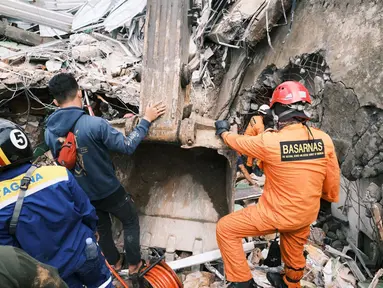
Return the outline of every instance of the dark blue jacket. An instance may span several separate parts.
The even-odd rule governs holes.
[[[110,151],[118,152],[126,154],[132,154],[135,150],[140,142],[146,137],[150,124],[147,120],[142,119],[135,129],[126,137],[121,133],[109,125],[107,121],[99,117],[93,117],[88,115],[80,108],[71,107],[57,110],[48,118],[45,133],[45,140],[56,159],[61,145],[58,141],[58,137],[65,137],[70,130],[74,127],[73,131],[76,136],[77,150],[78,155],[76,167],[74,173],[76,179],[92,201],[102,199],[114,193],[121,185],[115,174],[114,168],[110,156]]]
[[[80,268],[87,259],[84,251],[86,238],[90,237],[94,239],[94,232],[96,228],[97,220],[95,209],[91,204],[87,196],[75,180],[72,174],[62,166],[46,166],[38,168],[34,173],[22,207],[16,231],[16,239],[9,234],[9,224],[19,192],[20,180],[31,165],[25,164],[19,167],[0,173],[0,245],[7,245],[21,248],[34,258],[41,262],[57,268],[62,278],[66,278]]]

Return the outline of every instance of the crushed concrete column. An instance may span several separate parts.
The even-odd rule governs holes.
[[[0,35],[2,35],[16,42],[23,44],[32,46],[36,46],[42,44],[43,42],[43,38],[36,34],[32,32],[26,31],[22,29],[9,25],[4,21],[0,21]]]

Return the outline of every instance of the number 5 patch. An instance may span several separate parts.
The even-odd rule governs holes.
[[[28,144],[28,141],[26,135],[21,131],[17,129],[15,129],[10,132],[10,139],[12,143],[16,148],[21,149],[21,150],[26,148]]]

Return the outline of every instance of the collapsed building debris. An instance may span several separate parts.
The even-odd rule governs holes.
[[[61,3],[57,3],[58,6],[51,7],[43,1],[31,5],[24,3],[9,3],[14,10],[22,9],[26,11],[35,11],[32,9],[44,9],[46,18],[51,17],[61,21],[59,25],[25,19],[22,13],[18,15],[20,19],[68,31],[61,23],[70,23],[73,30],[85,27],[92,24],[89,29],[100,29],[104,27],[108,32],[109,19],[119,21],[117,16],[113,14],[124,15],[122,22],[116,23],[116,27],[123,26],[127,29],[115,39],[109,38],[102,34],[93,32],[91,36],[100,41],[77,42],[72,37],[69,41],[64,39],[44,46],[40,45],[36,50],[27,50],[1,57],[11,64],[27,55],[28,60],[47,58],[45,66],[49,72],[58,73],[63,67],[69,72],[75,73],[80,82],[81,88],[104,93],[110,96],[119,93],[121,97],[126,94],[130,98],[123,102],[138,106],[138,100],[139,86],[130,81],[135,72],[127,67],[139,62],[143,49],[143,18],[141,12],[145,12],[146,1],[137,1],[129,0],[116,3],[112,1],[100,1],[85,3],[79,8],[77,2],[68,8],[69,12],[77,11],[74,17],[60,20],[64,16],[53,17],[56,10],[64,10]],[[209,3],[208,2],[198,3],[189,10],[196,12],[189,17],[196,19],[198,24],[192,37],[191,43],[197,43],[195,52],[191,52],[194,56],[189,63],[188,67],[192,77],[192,90],[191,97],[195,111],[200,115],[209,117],[224,116],[220,107],[228,105],[225,101],[220,101],[217,108],[213,104],[219,95],[222,86],[230,86],[229,79],[225,74],[232,75],[238,71],[244,71],[247,64],[236,66],[230,65],[232,51],[227,47],[209,42],[209,35],[225,22],[227,18],[222,12],[214,12],[226,9],[231,13],[241,13],[241,28],[245,23],[249,29],[252,26],[265,26],[264,19],[259,16],[269,13],[281,16],[287,11],[291,1],[283,1],[279,3],[268,3],[267,8],[264,0],[254,4],[249,1],[238,1],[234,4],[226,1]],[[38,86],[42,87],[47,83],[41,77],[47,79],[50,75],[44,76],[45,72],[37,71],[40,75]],[[112,79],[101,74],[115,75],[126,73],[130,75],[120,79]],[[17,73],[26,67],[21,65],[17,68],[12,65],[12,69],[4,67]],[[242,48],[240,54],[244,61],[250,63]],[[17,17],[3,9],[0,13],[6,16]],[[270,22],[270,26],[274,25],[278,20],[276,15]],[[235,69],[231,72],[226,73],[229,66]],[[99,19],[101,23],[96,27],[92,27]],[[126,8],[132,16],[126,17]],[[236,94],[237,87],[230,94]],[[104,15],[108,15],[105,19],[101,19]],[[87,18],[90,14],[94,19]],[[99,14],[87,13],[93,11]],[[65,56],[64,51],[70,51]],[[255,23],[249,24],[250,19]],[[31,82],[32,87],[37,83]],[[227,92],[221,91],[222,96]],[[90,69],[92,73],[85,73]],[[28,73],[22,76],[28,77]],[[11,85],[16,82],[10,81]],[[232,57],[236,58],[235,53]]]
[[[183,39],[185,43],[190,41],[185,70],[173,71],[187,89],[184,103],[175,98],[166,102],[173,112],[171,121],[188,119],[182,127],[182,145],[189,148],[198,143],[205,147],[217,147],[219,143],[205,135],[211,135],[213,119],[229,119],[230,123],[239,125],[240,132],[261,104],[268,103],[272,90],[284,80],[296,80],[305,84],[313,96],[312,125],[323,129],[333,137],[344,178],[345,194],[335,212],[351,219],[320,215],[310,234],[313,244],[307,246],[307,271],[303,282],[310,287],[323,287],[332,282],[341,287],[355,287],[356,281],[365,282],[371,277],[379,264],[379,241],[383,239],[381,183],[376,178],[366,191],[357,180],[355,192],[347,188],[351,180],[376,177],[382,174],[382,118],[381,103],[375,98],[368,99],[342,82],[343,65],[332,66],[336,58],[347,67],[357,65],[348,63],[344,51],[332,52],[322,44],[298,53],[300,44],[290,45],[292,50],[280,52],[287,27],[277,39],[271,34],[269,41],[263,40],[273,27],[287,24],[287,13],[292,1],[238,1],[196,1],[189,11],[190,19],[194,26],[191,39]],[[34,135],[33,144],[41,144],[45,113],[54,109],[45,89],[49,80],[54,74],[64,71],[73,73],[89,96],[88,106],[95,108],[96,114],[110,120],[121,118],[128,113],[137,114],[151,99],[140,100],[142,77],[151,74],[146,70],[142,72],[141,57],[149,52],[158,57],[159,46],[143,47],[144,31],[146,1],[78,1],[67,3],[57,0],[54,5],[48,1],[38,0],[32,5],[16,1],[4,0],[0,5],[0,14],[40,25],[28,24],[25,32],[32,40],[22,40],[17,34],[24,26],[5,26],[0,21],[0,34],[13,41],[37,47],[28,47],[10,42],[0,42],[0,92],[4,92],[0,105],[2,117],[19,119],[29,135]],[[209,179],[218,187],[214,190],[204,181],[194,181],[192,169],[201,169],[199,164],[188,169],[180,167],[206,157],[213,163],[199,175],[201,180],[213,168],[224,176],[226,167],[223,160],[203,150],[183,154],[175,149],[154,149],[150,145],[141,149],[133,159],[122,157],[116,160],[118,173],[125,185],[134,183],[133,193],[146,220],[143,226],[143,250],[157,244],[166,249],[167,259],[187,262],[189,267],[217,260],[205,258],[205,250],[215,249],[215,238],[189,238],[181,236],[189,231],[172,229],[176,220],[169,218],[165,225],[161,221],[169,216],[185,217],[184,211],[201,213],[192,204],[186,208],[168,204],[172,197],[182,203],[188,199],[198,198],[207,212],[185,222],[188,230],[214,231],[214,222],[229,210],[225,205],[232,200],[245,201],[238,209],[246,205],[253,205],[262,192],[259,188],[237,185],[237,195],[221,192],[227,188],[219,179],[218,173]],[[255,280],[264,287],[268,286],[261,260],[267,258],[267,245],[260,244],[250,257]],[[224,271],[214,268],[219,274],[196,273],[185,280],[185,284],[220,287],[219,276]],[[281,60],[286,53],[291,58],[279,65],[262,62],[273,58],[265,52],[270,42]],[[330,5],[327,0],[321,4],[308,1],[299,5],[309,11],[321,11]],[[337,3],[329,13],[314,13],[296,20],[320,18],[333,20]],[[353,230],[367,234],[374,241],[352,241],[347,238]],[[21,103],[18,108],[9,104],[23,97],[32,101],[30,113],[25,113],[26,103]],[[262,71],[253,82],[246,73],[258,65]],[[128,132],[134,125],[123,118],[119,120],[121,130]],[[383,10],[372,3],[367,9],[369,18]],[[159,210],[161,199],[151,196],[165,192],[166,207]],[[187,260],[179,256],[182,249],[197,254]],[[55,163],[50,156],[43,153],[38,160],[50,164]],[[164,166],[142,167],[138,158],[154,165],[161,161]],[[165,66],[171,61],[164,51],[159,62]],[[185,159],[177,161],[171,157],[160,156],[153,162],[153,156],[162,153]],[[166,28],[159,35],[174,42],[173,33],[166,34]],[[173,174],[180,179],[175,182],[163,174],[162,170]],[[45,36],[59,38],[42,45]],[[152,30],[151,38],[154,43],[158,36]],[[368,85],[376,87],[377,77]],[[154,93],[159,82],[155,82],[151,88]],[[178,195],[179,189],[184,189],[186,194]],[[316,31],[306,32],[306,35],[316,35]],[[345,24],[352,26],[348,19],[344,19]],[[378,47],[379,41],[369,41]],[[353,10],[342,6],[347,13]],[[331,36],[322,42],[333,41]],[[201,225],[194,224],[205,220],[211,217]],[[164,75],[151,71],[160,78]],[[298,15],[307,15],[301,9]],[[154,240],[158,234],[167,234]],[[83,33],[70,34],[77,31],[87,31]],[[157,101],[165,99],[155,95]],[[203,259],[191,263],[194,258]],[[158,11],[155,5],[151,11]],[[295,29],[302,29],[302,24]]]
[[[314,244],[309,244],[305,245],[306,261],[305,275],[301,282],[304,287],[357,287],[357,280],[361,283],[366,282],[366,278],[359,268],[356,261],[350,256],[346,254],[349,250],[344,250],[344,253],[328,246],[323,250]],[[270,246],[269,241],[261,241],[258,240],[244,244],[244,249],[247,253],[251,252],[248,257],[248,260],[255,282],[262,287],[272,287],[266,278],[266,272],[282,271],[283,267],[271,267],[265,266],[265,259],[267,258]],[[225,282],[217,276],[215,279],[214,274],[218,273],[218,275],[222,274],[214,268],[217,271],[212,270],[213,275],[206,272],[198,272],[192,273],[184,272],[181,278],[186,287],[225,287]],[[214,258],[210,252],[169,263],[173,269],[205,263],[197,260],[204,258],[204,262],[216,260],[219,255],[217,250],[217,254]],[[269,235],[264,239],[273,239],[274,235]],[[175,265],[178,263],[189,263],[184,265]],[[376,278],[381,276],[378,272]],[[370,285],[374,284],[373,280]],[[196,260],[190,261],[195,258]]]
[[[117,28],[125,25],[129,27],[133,23],[134,25],[136,21],[132,21],[135,16],[143,12],[146,5],[146,0],[139,1],[135,0],[131,0],[113,1],[109,0],[99,1],[80,1],[69,3],[57,3],[54,5],[45,1],[38,1],[33,5],[14,0],[4,0],[0,5],[0,15],[19,19],[29,23],[40,24],[44,29],[51,28],[53,32],[57,31],[59,36],[82,29],[103,27],[107,31],[111,31]],[[75,16],[72,12],[76,12]],[[105,19],[101,19],[106,15]]]
[[[48,46],[42,47],[37,46],[36,49],[26,51],[22,54],[16,54],[15,56],[5,57],[10,66],[2,62],[0,69],[2,77],[2,81],[0,84],[0,90],[17,87],[19,88],[45,88],[51,77],[57,72],[62,71],[73,73],[78,80],[81,89],[102,93],[109,97],[113,98],[120,97],[123,103],[138,106],[139,102],[139,83],[130,75],[137,75],[139,59],[129,53],[118,44],[112,39],[101,37],[97,34],[92,36],[87,34],[75,34],[68,40],[58,41]],[[95,38],[102,38],[101,42]],[[39,66],[42,62],[44,66]]]

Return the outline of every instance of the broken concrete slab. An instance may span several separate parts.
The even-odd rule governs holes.
[[[280,19],[284,12],[289,10],[291,6],[292,2],[291,0],[269,0],[266,5],[260,6],[260,8],[257,12],[255,17],[252,18],[245,32],[244,33],[243,40],[250,45],[254,46],[262,40],[265,36],[273,27],[278,21]],[[268,27],[269,31],[266,31]]]
[[[60,70],[62,66],[62,62],[61,61],[53,60],[54,59],[47,61],[45,64],[46,67],[48,71],[53,72],[59,71]]]
[[[28,88],[44,88],[52,76],[60,71],[62,67],[65,67],[67,72],[73,73],[76,77],[82,89],[90,90],[93,92],[101,91],[109,97],[115,98],[120,97],[124,101],[135,106],[139,106],[139,97],[140,85],[135,78],[135,69],[133,65],[141,60],[132,55],[122,43],[109,37],[96,33],[91,36],[86,34],[80,34],[72,35],[69,40],[59,40],[37,46],[24,48],[21,52],[7,53],[8,57],[1,58],[12,64],[1,69],[0,72],[7,76],[0,84],[0,89],[5,88],[1,85],[18,85],[18,88],[24,82],[23,78],[32,79],[28,83]],[[40,65],[42,60],[46,60],[46,70],[41,69]],[[130,55],[125,55],[126,51]]]
[[[322,250],[312,245],[306,245],[305,247],[305,251],[307,251],[309,259],[318,266],[323,266],[329,259],[330,258],[326,255],[324,253]]]
[[[219,44],[229,44],[236,40],[238,41],[243,40],[245,35],[251,33],[247,29],[252,31],[256,28],[249,26],[254,25],[265,25],[254,21],[260,19],[264,13],[265,9],[271,6],[276,10],[279,10],[273,6],[278,3],[272,3],[268,5],[268,1],[262,0],[253,1],[249,0],[242,0],[234,2],[236,3],[231,6],[227,14],[224,13],[222,20],[214,26],[212,30],[208,35],[211,40]],[[276,23],[275,20],[276,16],[270,18],[273,22],[270,23],[270,27]],[[269,12],[273,15],[273,13]]]
[[[220,23],[213,27],[213,30],[209,34],[209,38],[213,41],[218,44],[229,44],[235,40],[241,29],[243,29],[242,24],[243,21],[241,13],[238,11],[234,11],[227,15],[224,16]]]
[[[211,287],[209,286],[214,283],[215,275],[211,273],[202,271],[196,271],[198,272],[191,273],[187,275],[185,281],[183,281],[183,287],[186,288],[194,288]]]
[[[363,202],[372,204],[376,202],[379,202],[382,198],[382,194],[381,187],[376,184],[373,182],[371,182],[369,186],[367,188],[363,197]]]
[[[325,251],[329,252],[329,253],[338,257],[341,257],[345,259],[351,260],[353,259],[349,256],[335,249],[328,245],[325,246]]]
[[[223,78],[219,93],[218,100],[215,104],[214,119],[225,119],[229,113],[230,109],[235,97],[239,90],[247,67],[250,63],[251,59],[247,57],[246,51],[241,49],[236,49],[231,51],[231,64],[229,69]]]
[[[81,45],[73,47],[72,51],[72,55],[74,59],[75,60],[83,63],[91,60],[91,59],[99,57],[101,55],[101,51],[97,45]]]
[[[80,34],[76,34],[70,35],[69,40],[70,38],[70,43],[75,46],[82,45],[86,45],[93,44],[98,41],[97,40],[97,39],[88,34],[82,33],[78,33]]]

